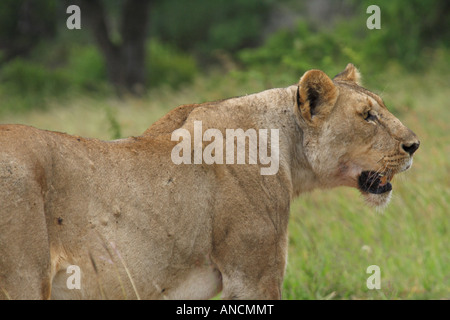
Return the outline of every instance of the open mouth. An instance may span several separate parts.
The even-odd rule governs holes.
[[[390,181],[393,175],[389,177],[383,173],[379,173],[372,171],[363,171],[359,177],[358,180],[359,187],[361,191],[373,194],[380,194],[388,192],[392,190],[392,185]]]

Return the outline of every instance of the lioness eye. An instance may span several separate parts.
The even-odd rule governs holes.
[[[365,114],[364,119],[364,120],[369,121],[373,121],[377,120],[377,116],[371,111],[369,111]]]

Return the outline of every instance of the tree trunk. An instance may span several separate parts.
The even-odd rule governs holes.
[[[121,25],[120,31],[121,39],[121,44],[116,44],[111,41],[107,24],[106,19],[105,11],[100,0],[80,0],[80,5],[82,17],[86,17],[99,47],[105,59],[106,66],[110,82],[115,86],[119,94],[126,93],[131,93],[137,95],[142,94],[145,89],[146,80],[145,63],[145,43],[147,32],[147,24],[149,13],[149,8],[150,0],[126,0],[122,8]]]

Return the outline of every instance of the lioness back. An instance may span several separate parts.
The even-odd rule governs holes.
[[[161,294],[157,283],[170,281],[173,287],[182,287],[184,282],[192,282],[189,277],[214,275],[216,271],[204,257],[211,247],[211,224],[208,205],[199,208],[197,204],[207,198],[211,191],[208,187],[208,175],[194,167],[181,173],[171,169],[170,148],[156,139],[143,140],[139,137],[110,142],[84,138],[17,125],[1,125],[0,130],[0,189],[0,221],[14,222],[14,228],[9,224],[0,224],[0,243],[15,243],[18,255],[13,261],[24,261],[20,274],[30,274],[25,287],[41,286],[31,277],[41,278],[27,269],[37,265],[49,271],[54,280],[52,291],[48,285],[43,293],[39,291],[35,294],[60,298],[84,298],[101,297],[100,290],[109,292],[108,298],[136,297],[130,281],[123,283],[124,288],[117,290],[117,278],[124,279],[128,277],[124,269],[118,273],[117,267],[101,259],[110,260],[120,265],[119,255],[123,256],[129,270],[138,275],[144,262],[149,278],[136,284],[138,292],[148,292],[141,298],[158,298]],[[66,285],[67,275],[65,271],[69,265],[83,266],[82,270],[91,270],[95,264],[98,274],[84,274],[84,290],[68,290]],[[182,265],[186,263],[200,263],[206,267],[191,275],[187,274],[184,279],[174,279],[170,265]],[[188,197],[181,197],[185,185],[179,181],[188,178],[200,192]],[[14,268],[18,267],[14,263],[0,270],[1,279],[7,278],[8,267]],[[201,244],[195,247],[187,239],[193,237]],[[6,248],[2,246],[0,252],[3,260],[7,255]],[[218,284],[212,281],[211,290],[217,291]],[[102,278],[103,288],[99,288],[97,276]],[[139,246],[144,238],[146,243],[145,250]],[[112,251],[113,257],[108,256],[105,246]],[[109,246],[117,246],[117,255]],[[171,295],[177,296],[175,288]],[[35,295],[25,296],[31,298],[40,296]],[[11,279],[18,285],[18,279]]]

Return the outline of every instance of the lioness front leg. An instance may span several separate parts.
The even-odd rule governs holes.
[[[273,299],[281,299],[281,290],[285,270],[287,253],[287,236],[285,232],[280,233],[275,230],[266,233],[263,228],[259,229],[256,225],[254,232],[242,228],[236,232],[229,232],[222,243],[215,245],[213,259],[221,272],[223,288],[222,295],[222,299],[254,299],[258,300]]]
[[[227,272],[230,274],[222,274],[223,288],[222,299],[227,300],[231,299],[236,300],[236,299],[243,300],[277,300],[281,299],[281,295],[282,277],[279,272],[275,272],[258,269],[260,270],[254,270],[258,276],[262,271],[263,273],[259,279],[251,274],[237,270]]]

